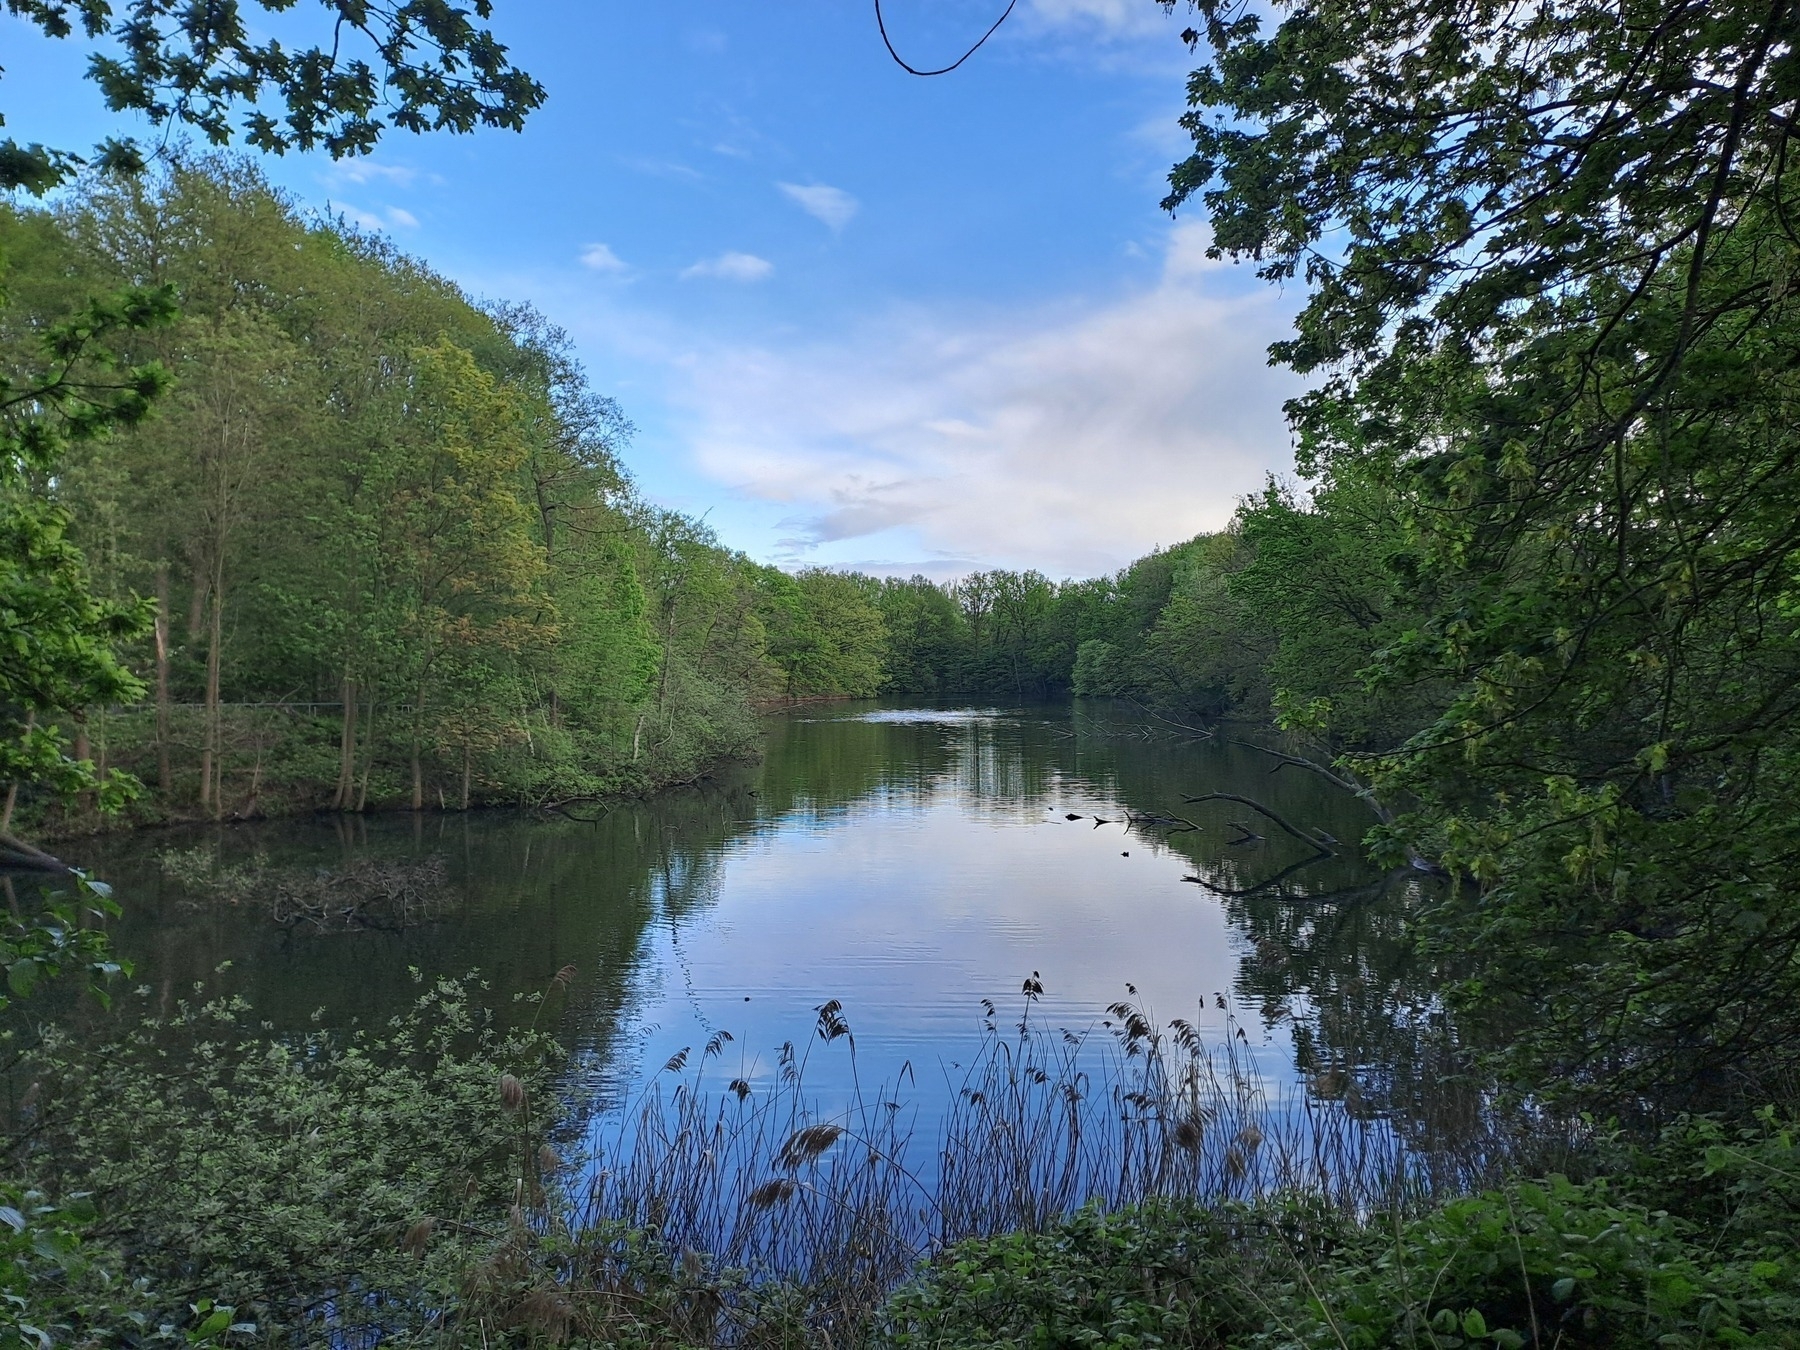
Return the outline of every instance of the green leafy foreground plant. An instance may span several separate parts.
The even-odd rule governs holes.
[[[48,1194],[87,1194],[96,1213],[88,1238],[120,1252],[122,1265],[141,1284],[139,1316],[152,1323],[208,1298],[267,1333],[310,1338],[377,1326],[389,1338],[440,1330],[454,1313],[464,1278],[539,1201],[538,1177],[521,1171],[523,1109],[555,1047],[537,1032],[506,1033],[477,999],[482,987],[471,978],[428,984],[409,1012],[380,1029],[283,1037],[255,1024],[242,1000],[196,994],[163,1013],[152,1008],[101,1036],[52,1033],[30,1062],[39,1104],[12,1149],[19,1174]]]
[[[1110,1215],[1089,1208],[1043,1233],[1023,1233],[957,1245],[891,1301],[882,1317],[884,1339],[903,1347],[1228,1346],[1272,1350],[1381,1347],[1792,1346],[1800,1342],[1800,1157],[1791,1134],[1766,1113],[1759,1128],[1729,1135],[1711,1122],[1685,1123],[1656,1148],[1626,1155],[1619,1174],[1578,1184],[1560,1176],[1451,1199],[1416,1215],[1375,1215],[1362,1222],[1291,1199],[1218,1207],[1161,1205]]]

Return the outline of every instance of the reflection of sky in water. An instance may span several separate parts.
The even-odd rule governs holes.
[[[812,1039],[817,1005],[838,998],[856,1038],[860,1081],[868,1093],[912,1066],[911,1100],[927,1133],[982,1037],[982,998],[995,1003],[1002,1032],[1020,1016],[1022,980],[1039,971],[1046,989],[1035,1023],[1094,1032],[1129,982],[1154,1022],[1186,1017],[1215,1045],[1227,1034],[1214,994],[1239,992],[1248,1051],[1272,1089],[1295,1085],[1297,1052],[1311,1067],[1353,1062],[1372,1084],[1392,1062],[1402,1096],[1437,1079],[1408,1028],[1431,1016],[1430,990],[1406,984],[1393,911],[1354,897],[1373,877],[1353,853],[1318,861],[1277,831],[1244,847],[1234,840],[1242,807],[1192,799],[1219,790],[1258,797],[1292,819],[1352,840],[1369,824],[1363,805],[1308,774],[1273,773],[1258,751],[1161,733],[1115,707],[1082,704],[1006,710],[836,707],[771,719],[761,766],[732,766],[693,787],[572,819],[541,813],[486,812],[309,819],[88,840],[85,857],[127,902],[117,941],[164,1004],[198,982],[246,996],[270,1025],[289,1028],[383,1023],[415,996],[410,968],[431,976],[482,971],[506,1020],[526,1016],[510,999],[572,963],[579,975],[556,1015],[559,1036],[577,1055],[574,1091],[599,1106],[618,1102],[684,1046],[694,1053],[720,1030],[736,1038],[706,1070],[709,1085],[773,1074],[782,1041],[812,1047],[806,1084],[821,1106],[850,1087],[848,1046]],[[446,869],[454,907],[440,922],[319,935],[283,929],[257,908],[188,894],[158,866],[156,854],[175,845],[217,850],[220,864],[267,869],[266,885],[366,858]],[[1199,829],[1167,835],[1149,822],[1127,834],[1126,809],[1190,816]],[[1182,879],[1194,872],[1229,890],[1287,878],[1251,899],[1228,899]],[[1311,1018],[1303,1045],[1290,1018]]]
[[[998,1005],[1003,1028],[1019,1016],[1023,979],[1040,971],[1046,992],[1033,1016],[1039,1023],[1093,1031],[1130,982],[1154,1022],[1185,1016],[1212,1039],[1227,1034],[1213,995],[1231,989],[1239,958],[1222,906],[1208,891],[1182,881],[1192,865],[1157,841],[1124,831],[1125,807],[1077,781],[1053,780],[1047,805],[982,790],[983,776],[952,770],[928,794],[883,792],[826,814],[796,809],[724,848],[711,903],[673,925],[664,912],[652,928],[636,1017],[640,1072],[724,1029],[735,1038],[713,1070],[719,1087],[742,1071],[753,1080],[774,1074],[778,1045],[811,1036],[817,1005],[839,998],[856,1039],[859,1076],[864,1086],[894,1081],[908,1062],[920,1086],[911,1095],[927,1124],[979,1037],[984,996]],[[1253,1016],[1251,1054],[1272,1087],[1292,1079],[1292,1050],[1284,1031],[1266,1037]],[[849,1089],[847,1048],[814,1046],[807,1083],[824,1097]],[[948,720],[907,709],[909,721]]]

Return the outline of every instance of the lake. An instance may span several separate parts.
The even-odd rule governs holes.
[[[1088,1034],[1113,1021],[1107,1005],[1128,999],[1156,1023],[1183,1017],[1210,1041],[1230,1038],[1275,1096],[1327,1098],[1410,1134],[1444,1110],[1434,1087],[1454,1047],[1435,995],[1412,971],[1396,927],[1423,881],[1373,870],[1355,844],[1372,822],[1365,805],[1316,776],[1251,747],[1200,736],[1106,701],[1019,708],[826,705],[769,717],[765,759],[647,801],[555,814],[492,811],[323,818],[113,835],[75,850],[125,904],[117,942],[159,1002],[189,996],[195,984],[243,993],[275,1029],[384,1020],[417,993],[412,976],[482,972],[500,1003],[576,967],[558,1034],[572,1052],[569,1089],[586,1108],[624,1101],[681,1051],[717,1045],[717,1081],[768,1082],[784,1041],[811,1048],[807,1089],[826,1098],[873,1084],[900,1085],[927,1126],[944,1108],[989,1019],[1017,1018],[1027,978],[1042,982],[1032,1017]],[[295,900],[277,920],[262,897],[275,882],[304,898],[361,865],[432,895],[418,910],[370,929]],[[1292,825],[1342,841],[1323,857],[1244,804],[1184,801],[1213,792],[1254,798]],[[856,1048],[812,1045],[817,1008],[837,999]]]

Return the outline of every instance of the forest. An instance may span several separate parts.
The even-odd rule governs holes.
[[[9,1344],[332,1340],[345,1307],[371,1307],[377,1337],[438,1343],[1328,1346],[1793,1346],[1800,1335],[1800,903],[1800,383],[1792,147],[1800,77],[1791,4],[1558,1],[1533,7],[1192,2],[1185,136],[1164,206],[1210,220],[1213,254],[1304,292],[1296,327],[1269,354],[1309,383],[1289,407],[1299,478],[1272,481],[1222,528],[1088,581],[985,571],[950,584],[760,566],[637,495],[623,466],[630,412],[589,386],[564,334],[532,310],[478,301],[378,238],[304,212],[227,154],[146,158],[118,141],[89,158],[5,142],[0,407],[0,840],[9,861],[51,872],[50,841],[103,822],[588,802],[690,782],[758,748],[757,711],[798,699],[1109,697],[1198,737],[1243,738],[1278,771],[1317,774],[1369,807],[1368,856],[1425,878],[1394,932],[1484,1112],[1514,1133],[1469,1185],[1336,1203],[1305,1187],[1200,1206],[1092,1207],[950,1245],[896,1286],[854,1281],[882,1237],[860,1213],[830,1229],[841,1266],[759,1280],[663,1242],[666,1208],[566,1228],[552,1215],[544,1037],[497,1022],[466,982],[427,985],[414,1016],[348,1039],[259,1040],[245,1008],[199,1002],[93,1056],[30,1015],[5,1035],[38,1081],[19,1095],[0,1239]],[[109,100],[230,140],[229,109],[261,92],[288,112],[244,114],[252,146],[359,155],[379,139],[369,68],[322,80],[322,53],[253,46],[238,26],[153,1],[100,79]],[[383,31],[401,131],[520,125],[544,95],[460,9],[344,6],[346,21]],[[8,1012],[58,973],[106,998],[123,972],[102,931],[117,902],[77,873],[5,931]],[[1127,1100],[1157,1157],[1175,1158],[1224,1112],[1166,1084]],[[92,1192],[143,1123],[194,1167],[154,1173],[127,1208]],[[842,1128],[796,1130],[751,1208],[788,1204]],[[343,1178],[393,1210],[377,1229],[343,1202]],[[13,5],[54,37],[72,32],[64,5]],[[1152,1032],[1120,1004],[1121,1044],[1143,1063]],[[1254,1120],[1235,1134],[1236,1181],[1265,1136]],[[120,1231],[158,1234],[122,1255],[106,1245]],[[573,973],[557,973],[531,1006],[566,996]],[[826,1003],[817,1037],[849,1034]]]
[[[148,176],[90,175],[47,206],[13,204],[0,217],[7,298],[1,337],[21,365],[37,339],[100,293],[167,288],[180,318],[132,335],[117,359],[167,373],[171,391],[141,423],[78,446],[28,489],[56,510],[95,596],[134,627],[119,648],[126,680],[107,702],[15,713],[14,742],[35,741],[94,781],[74,793],[14,777],[0,833],[67,832],[105,820],[248,819],[287,811],[557,804],[651,790],[756,752],[756,711],[785,701],[881,695],[1030,701],[1073,694],[1133,697],[1172,716],[1265,715],[1276,631],[1263,537],[1303,514],[1293,493],[1273,487],[1226,531],[1157,552],[1111,578],[1055,582],[1035,572],[980,571],[949,584],[760,565],[719,545],[702,524],[643,502],[620,461],[632,432],[626,409],[590,387],[563,333],[529,308],[475,302],[425,266],[339,220],[308,218],[240,159],[201,156]],[[1362,576],[1345,576],[1341,604],[1380,605]]]
[[[91,590],[129,629],[120,651],[127,678],[105,704],[16,714],[12,738],[49,737],[65,761],[91,766],[94,784],[69,802],[65,828],[129,797],[136,818],[248,818],[285,809],[567,801],[679,782],[755,747],[755,709],[781,699],[876,692],[879,618],[856,585],[821,572],[791,576],[723,549],[701,525],[638,499],[618,460],[632,427],[616,403],[588,387],[562,333],[529,309],[477,305],[430,270],[336,220],[306,220],[240,160],[178,162],[161,176],[88,179],[49,208],[11,207],[0,218],[8,297],[3,338],[17,358],[93,296],[133,286],[172,295],[180,317],[123,343],[117,359],[166,373],[172,391],[139,426],[79,447],[25,487],[57,511],[59,538],[79,550]],[[15,778],[4,831],[60,808]]]

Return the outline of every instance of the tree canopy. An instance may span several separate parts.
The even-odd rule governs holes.
[[[237,131],[254,148],[274,154],[321,149],[334,158],[369,154],[385,130],[470,132],[480,126],[517,130],[546,97],[543,87],[509,61],[506,49],[483,24],[491,17],[491,0],[461,6],[446,0],[391,0],[387,3],[320,1],[324,15],[310,23],[287,20],[297,0],[224,0],[197,6],[181,0],[6,0],[6,10],[55,40],[81,36],[94,44],[88,71],[110,111],[142,114],[155,124],[192,127],[211,145],[224,146]],[[86,161],[67,149],[8,140],[0,141],[0,190],[23,188],[38,195],[67,180]],[[130,140],[110,139],[96,150],[99,167],[141,169],[144,153]]]
[[[1205,205],[1218,255],[1252,260],[1271,281],[1303,276],[1311,292],[1294,336],[1271,353],[1317,381],[1292,407],[1318,531],[1351,526],[1350,502],[1378,502],[1390,521],[1360,585],[1380,619],[1358,685],[1411,715],[1398,726],[1345,726],[1343,697],[1312,710],[1391,800],[1412,804],[1393,838],[1439,857],[1466,881],[1419,933],[1461,975],[1463,997],[1516,1028],[1514,1056],[1533,1082],[1621,1082],[1680,1095],[1728,1073],[1755,1079],[1782,1071],[1800,982],[1800,910],[1788,897],[1798,836],[1783,803],[1800,784],[1799,445],[1794,433],[1799,316],[1793,299],[1789,143],[1799,82],[1788,3],[1353,5],[1305,0],[1263,10],[1200,0],[1191,38],[1209,57],[1189,83],[1194,154],[1174,169],[1168,206]]]

